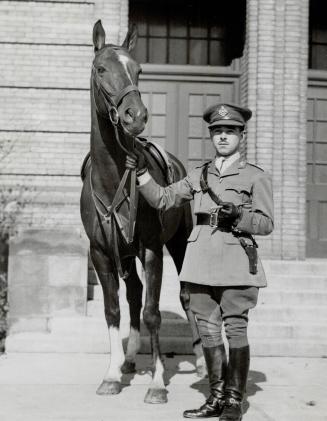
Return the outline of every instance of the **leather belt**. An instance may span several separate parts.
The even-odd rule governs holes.
[[[196,225],[208,225],[217,229],[220,231],[227,232],[232,232],[231,227],[221,226],[214,222],[213,219],[212,214],[201,213],[197,213],[199,214],[196,214]]]

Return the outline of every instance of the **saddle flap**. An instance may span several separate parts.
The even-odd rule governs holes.
[[[166,151],[159,145],[152,141],[149,141],[143,138],[138,138],[142,145],[145,150],[150,153],[152,157],[156,162],[158,166],[162,172],[167,183],[168,184],[172,184],[174,181],[174,172],[173,167],[169,159]]]

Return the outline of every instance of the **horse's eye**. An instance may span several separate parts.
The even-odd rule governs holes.
[[[97,68],[97,71],[99,74],[103,74],[106,70],[104,67],[100,66]]]

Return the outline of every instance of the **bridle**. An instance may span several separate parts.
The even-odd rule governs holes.
[[[116,227],[116,223],[124,235],[124,230],[118,215],[118,209],[127,196],[121,198],[130,172],[131,172],[130,189],[130,211],[127,238],[127,244],[133,243],[135,226],[137,206],[136,173],[136,169],[132,170],[126,169],[117,190],[111,205],[107,206],[99,195],[95,191],[92,182],[91,171],[90,174],[90,182],[92,197],[97,213],[102,217],[104,222],[111,223],[112,232],[114,240],[114,255],[117,268],[121,277],[124,277],[120,260],[118,249],[118,245]],[[128,85],[119,92],[114,94],[109,91],[105,86],[105,82],[100,80],[96,69],[93,63],[92,68],[92,90],[93,100],[97,111],[102,117],[109,118],[113,126],[117,143],[120,147],[127,155],[132,153],[121,143],[118,129],[119,125],[122,126],[120,120],[118,108],[125,96],[134,91],[141,95],[137,86],[133,84]],[[108,114],[101,112],[94,93],[95,87],[101,95],[107,110]],[[135,136],[129,134],[132,138],[132,151],[135,146]],[[99,208],[97,201],[106,211],[104,214]],[[129,132],[124,128],[127,133]]]
[[[130,84],[117,93],[113,93],[108,90],[104,81],[101,81],[98,75],[97,70],[92,63],[92,90],[94,103],[97,111],[102,117],[109,118],[114,127],[116,129],[120,122],[118,108],[125,96],[131,92],[135,91],[141,96],[140,92],[137,85]],[[108,114],[101,113],[95,94],[94,96],[94,91],[95,87],[101,95],[107,110],[108,110]],[[127,153],[127,150],[120,144],[119,140],[119,136],[115,129],[116,138],[123,150]],[[123,129],[128,132],[126,128]],[[129,132],[129,134],[133,137]]]

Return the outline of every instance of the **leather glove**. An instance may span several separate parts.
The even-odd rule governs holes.
[[[236,221],[241,217],[241,212],[240,207],[238,207],[231,202],[222,202],[221,205],[222,206],[218,214],[218,219],[221,224],[226,225],[236,225]]]
[[[145,172],[146,168],[146,160],[144,154],[136,149],[134,149],[133,154],[129,155],[127,155],[125,165],[126,168],[131,170],[135,170],[136,168],[137,173],[141,173]]]

